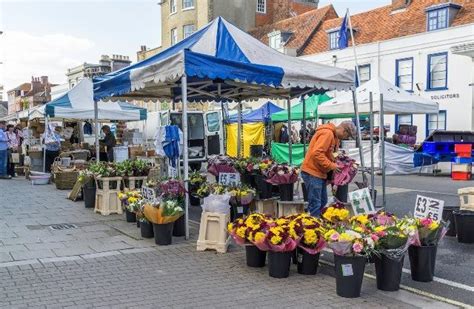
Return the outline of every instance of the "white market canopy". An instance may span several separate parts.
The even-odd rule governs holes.
[[[356,95],[359,113],[365,115],[370,113],[370,93],[373,93],[373,113],[380,113],[380,94],[383,94],[383,109],[385,114],[437,114],[439,109],[438,103],[432,101],[404,90],[390,83],[382,78],[373,78],[356,89]],[[347,118],[354,115],[354,107],[352,93],[348,92],[338,96],[324,103],[318,107],[318,113],[321,118]]]
[[[91,119],[95,119],[94,109],[93,88],[93,82],[86,78],[82,80],[73,88],[65,94],[41,107],[34,113],[30,113],[30,119],[39,115],[46,115],[52,118],[59,118],[83,120]],[[114,120],[129,121],[146,120],[147,114],[147,110],[125,102],[111,102],[98,101],[98,120]]]

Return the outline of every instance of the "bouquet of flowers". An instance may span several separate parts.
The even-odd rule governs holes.
[[[256,245],[260,248],[259,246],[267,247],[269,251],[280,252],[287,252],[292,251],[296,248],[297,244],[297,239],[294,238],[295,234],[289,225],[277,225],[270,227],[264,238],[260,244],[256,243]]]
[[[376,248],[380,251],[387,253],[387,250],[402,250],[399,255],[405,252],[408,247],[411,238],[414,234],[414,229],[412,229],[402,220],[391,214],[384,212],[380,212],[371,217],[372,229],[373,232],[371,236],[376,243]]]
[[[266,174],[267,178],[266,181],[274,185],[291,184],[295,183],[298,179],[299,170],[297,168],[284,164],[278,164],[271,167]]]
[[[447,222],[441,221],[439,223],[431,218],[413,218],[407,220],[407,224],[411,225],[415,227],[415,231],[412,245],[417,246],[428,246],[437,245],[440,240],[444,237],[447,231],[448,227]]]
[[[237,171],[241,174],[252,174],[256,172],[258,168],[258,159],[250,157],[251,158],[243,158],[235,159],[234,162],[234,166]]]
[[[316,254],[320,252],[325,246],[324,235],[325,231],[320,220],[307,214],[302,214],[295,217],[290,223],[291,228],[293,225],[293,229],[299,236],[298,246],[310,254]]]
[[[265,159],[260,161],[259,162],[257,165],[257,172],[262,175],[266,176],[271,169],[274,164],[275,166],[275,162],[273,160],[269,159]]]
[[[159,186],[159,191],[162,199],[168,199],[166,200],[174,199],[180,201],[184,201],[185,196],[186,192],[183,181],[182,180],[174,179],[170,179],[163,181]]]
[[[213,183],[209,184],[210,183],[203,183],[199,188],[196,193],[198,197],[203,198],[207,197],[212,194],[215,195],[220,195],[227,194],[228,188],[225,186],[221,185],[217,183]]]
[[[348,256],[361,255],[365,256],[369,255],[373,252],[375,247],[375,243],[373,239],[369,235],[365,235],[357,232],[350,228],[341,225],[327,231],[324,236],[329,248],[333,250],[334,254],[342,256]]]
[[[336,164],[340,170],[340,172],[336,172],[331,182],[332,185],[336,186],[341,186],[349,184],[353,179],[356,175],[358,170],[358,166],[355,161],[349,157],[343,152],[337,156],[336,160]]]
[[[208,172],[213,175],[217,177],[220,173],[236,173],[236,169],[234,167],[234,162],[230,157],[223,155],[213,155],[209,157],[208,162]]]
[[[327,221],[328,223],[332,223],[333,224],[341,222],[345,222],[349,220],[349,216],[350,214],[348,208],[347,210],[343,203],[337,202],[336,202],[322,209],[321,215],[323,219]]]
[[[202,174],[198,171],[193,171],[189,176],[189,184],[194,188],[198,188],[207,181],[206,175]]]
[[[269,217],[262,214],[256,213],[248,216],[244,218],[240,218],[228,224],[228,231],[237,244],[241,245],[250,244],[254,244],[262,250],[267,250],[268,248],[264,246],[264,241],[267,233],[269,229],[273,224],[273,220]]]
[[[118,197],[121,201],[124,208],[130,212],[136,213],[140,208],[143,203],[142,197],[140,192],[136,190],[131,190],[133,191],[123,192],[118,193]]]
[[[143,213],[146,219],[151,222],[155,224],[165,224],[174,222],[182,216],[184,212],[180,202],[172,199],[162,200],[159,204],[155,204],[145,203],[143,207]]]
[[[242,186],[228,188],[228,193],[231,195],[230,202],[233,205],[247,205],[251,203],[255,194],[255,190],[246,185],[240,185]]]

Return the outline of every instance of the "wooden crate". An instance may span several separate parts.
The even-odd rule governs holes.
[[[278,213],[277,202],[277,198],[269,198],[271,199],[253,200],[250,208],[252,213],[253,212],[269,215],[273,217],[277,217]]]
[[[121,191],[120,188],[122,177],[97,177],[96,180],[96,196],[95,207],[94,211],[103,215],[116,214],[122,214],[123,212],[121,203],[118,197],[119,192]],[[111,185],[114,181],[116,183],[111,186]],[[99,182],[101,185],[100,187]]]
[[[302,201],[277,201],[277,211],[278,217],[304,213],[307,205],[307,202],[305,202],[301,200]]]
[[[227,251],[230,240],[227,230],[227,225],[230,219],[228,214],[217,213],[207,212],[203,212],[201,216],[201,220],[199,233],[199,237],[197,243],[197,251],[214,250],[220,253],[226,253]]]

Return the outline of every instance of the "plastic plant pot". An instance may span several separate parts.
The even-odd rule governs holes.
[[[153,238],[154,236],[153,228],[153,224],[147,221],[142,221],[140,222],[140,226],[141,236],[144,238]]]
[[[452,237],[456,236],[456,228],[454,212],[459,210],[459,207],[451,206],[445,206],[443,209],[442,217],[444,221],[448,221],[450,222],[448,230],[446,233],[446,236],[452,236]]]
[[[170,222],[172,223],[162,224],[153,224],[153,228],[155,243],[158,245],[170,245],[172,242],[172,238],[174,222]]]
[[[410,260],[411,270],[411,276],[414,281],[425,282],[429,282],[433,280],[435,269],[436,260],[437,246],[433,245],[434,246],[410,246],[408,250]]]
[[[257,192],[260,199],[268,199],[272,198],[273,193],[272,192],[273,187],[271,183],[266,182],[264,176],[260,175],[256,175],[255,177],[256,185]]]
[[[291,259],[292,252],[280,252],[268,251],[268,265],[269,273],[270,277],[277,278],[287,278],[289,275]]]
[[[176,237],[181,237],[185,236],[186,231],[185,226],[185,216],[183,215],[174,222],[173,234],[172,235]]]
[[[266,252],[261,250],[255,246],[253,245],[247,245],[249,246],[245,246],[246,254],[246,263],[248,267],[252,267],[259,268],[264,267],[266,263]]]
[[[126,209],[125,211],[126,217],[126,222],[136,222],[136,214],[132,212],[131,212]]]
[[[201,205],[201,201],[200,198],[197,197],[191,194],[189,196],[190,205],[193,206],[199,206]]]
[[[319,259],[320,255],[319,253],[315,254],[311,254],[302,249],[298,247],[297,250],[297,270],[299,274],[308,275],[316,275],[318,267]]]
[[[456,229],[457,237],[459,243],[474,243],[474,211],[458,210],[460,211],[454,211]]]
[[[334,255],[335,270],[336,278],[336,289],[337,295],[347,298],[355,298],[360,297],[362,282],[365,269],[366,261],[367,260],[365,256],[344,256]]]
[[[400,260],[392,259],[382,253],[380,256],[375,256],[375,262],[376,276],[377,288],[384,291],[399,291],[404,259],[404,255]]]
[[[293,184],[281,184],[277,187],[279,187],[280,195],[280,200],[283,201],[293,201]]]
[[[249,213],[249,205],[232,205],[231,208],[231,221],[233,221],[239,218],[241,218]]]

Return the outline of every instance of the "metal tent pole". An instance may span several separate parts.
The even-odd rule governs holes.
[[[302,103],[303,119],[303,123],[302,121],[303,129],[302,127],[303,133],[303,142],[302,140],[303,146],[303,157],[305,157],[306,153],[306,135],[307,137],[306,130],[306,101],[303,95],[302,99]]]
[[[95,131],[95,135],[96,161],[99,162],[100,160],[100,154],[99,135],[99,131],[98,112],[98,103],[95,99],[94,102],[94,115]]]
[[[183,75],[181,79],[182,104],[182,108],[183,140],[183,158],[184,178],[183,178],[185,186],[186,191],[188,192],[188,178],[189,174],[188,153],[188,130],[187,107],[187,76]],[[187,193],[185,196],[185,239],[188,240],[189,238],[189,197]],[[178,169],[180,168],[178,160]]]
[[[292,136],[291,125],[291,100],[289,96],[287,99],[288,118],[287,124],[288,126],[287,131],[288,129],[289,143],[289,154],[288,158],[289,162],[289,165],[292,165],[292,141],[291,134]]]
[[[43,172],[46,172],[46,136],[48,132],[49,120],[49,118],[46,114],[45,116],[45,128],[43,142]]]
[[[368,181],[364,171],[365,165],[363,153],[360,124],[360,119],[358,109],[358,105],[355,91],[352,91],[353,102],[356,121],[357,135],[357,142],[359,151],[361,167],[362,167],[362,175],[364,184],[367,184]]]
[[[386,207],[386,188],[385,157],[385,138],[384,117],[383,94],[380,94],[380,122],[379,126],[380,136],[381,149],[380,147],[381,153],[381,159],[382,179],[382,207]]]
[[[373,133],[374,127],[373,103],[373,94],[371,91],[369,94],[369,98],[370,120],[370,128],[369,126],[370,134],[370,144],[371,166],[371,170],[370,174],[371,178],[371,195],[374,206],[375,208],[375,181],[374,160],[374,137]]]
[[[242,147],[243,149],[242,140],[242,104],[240,100],[239,99],[238,106],[238,115],[237,142],[237,146],[238,158],[242,157]]]

